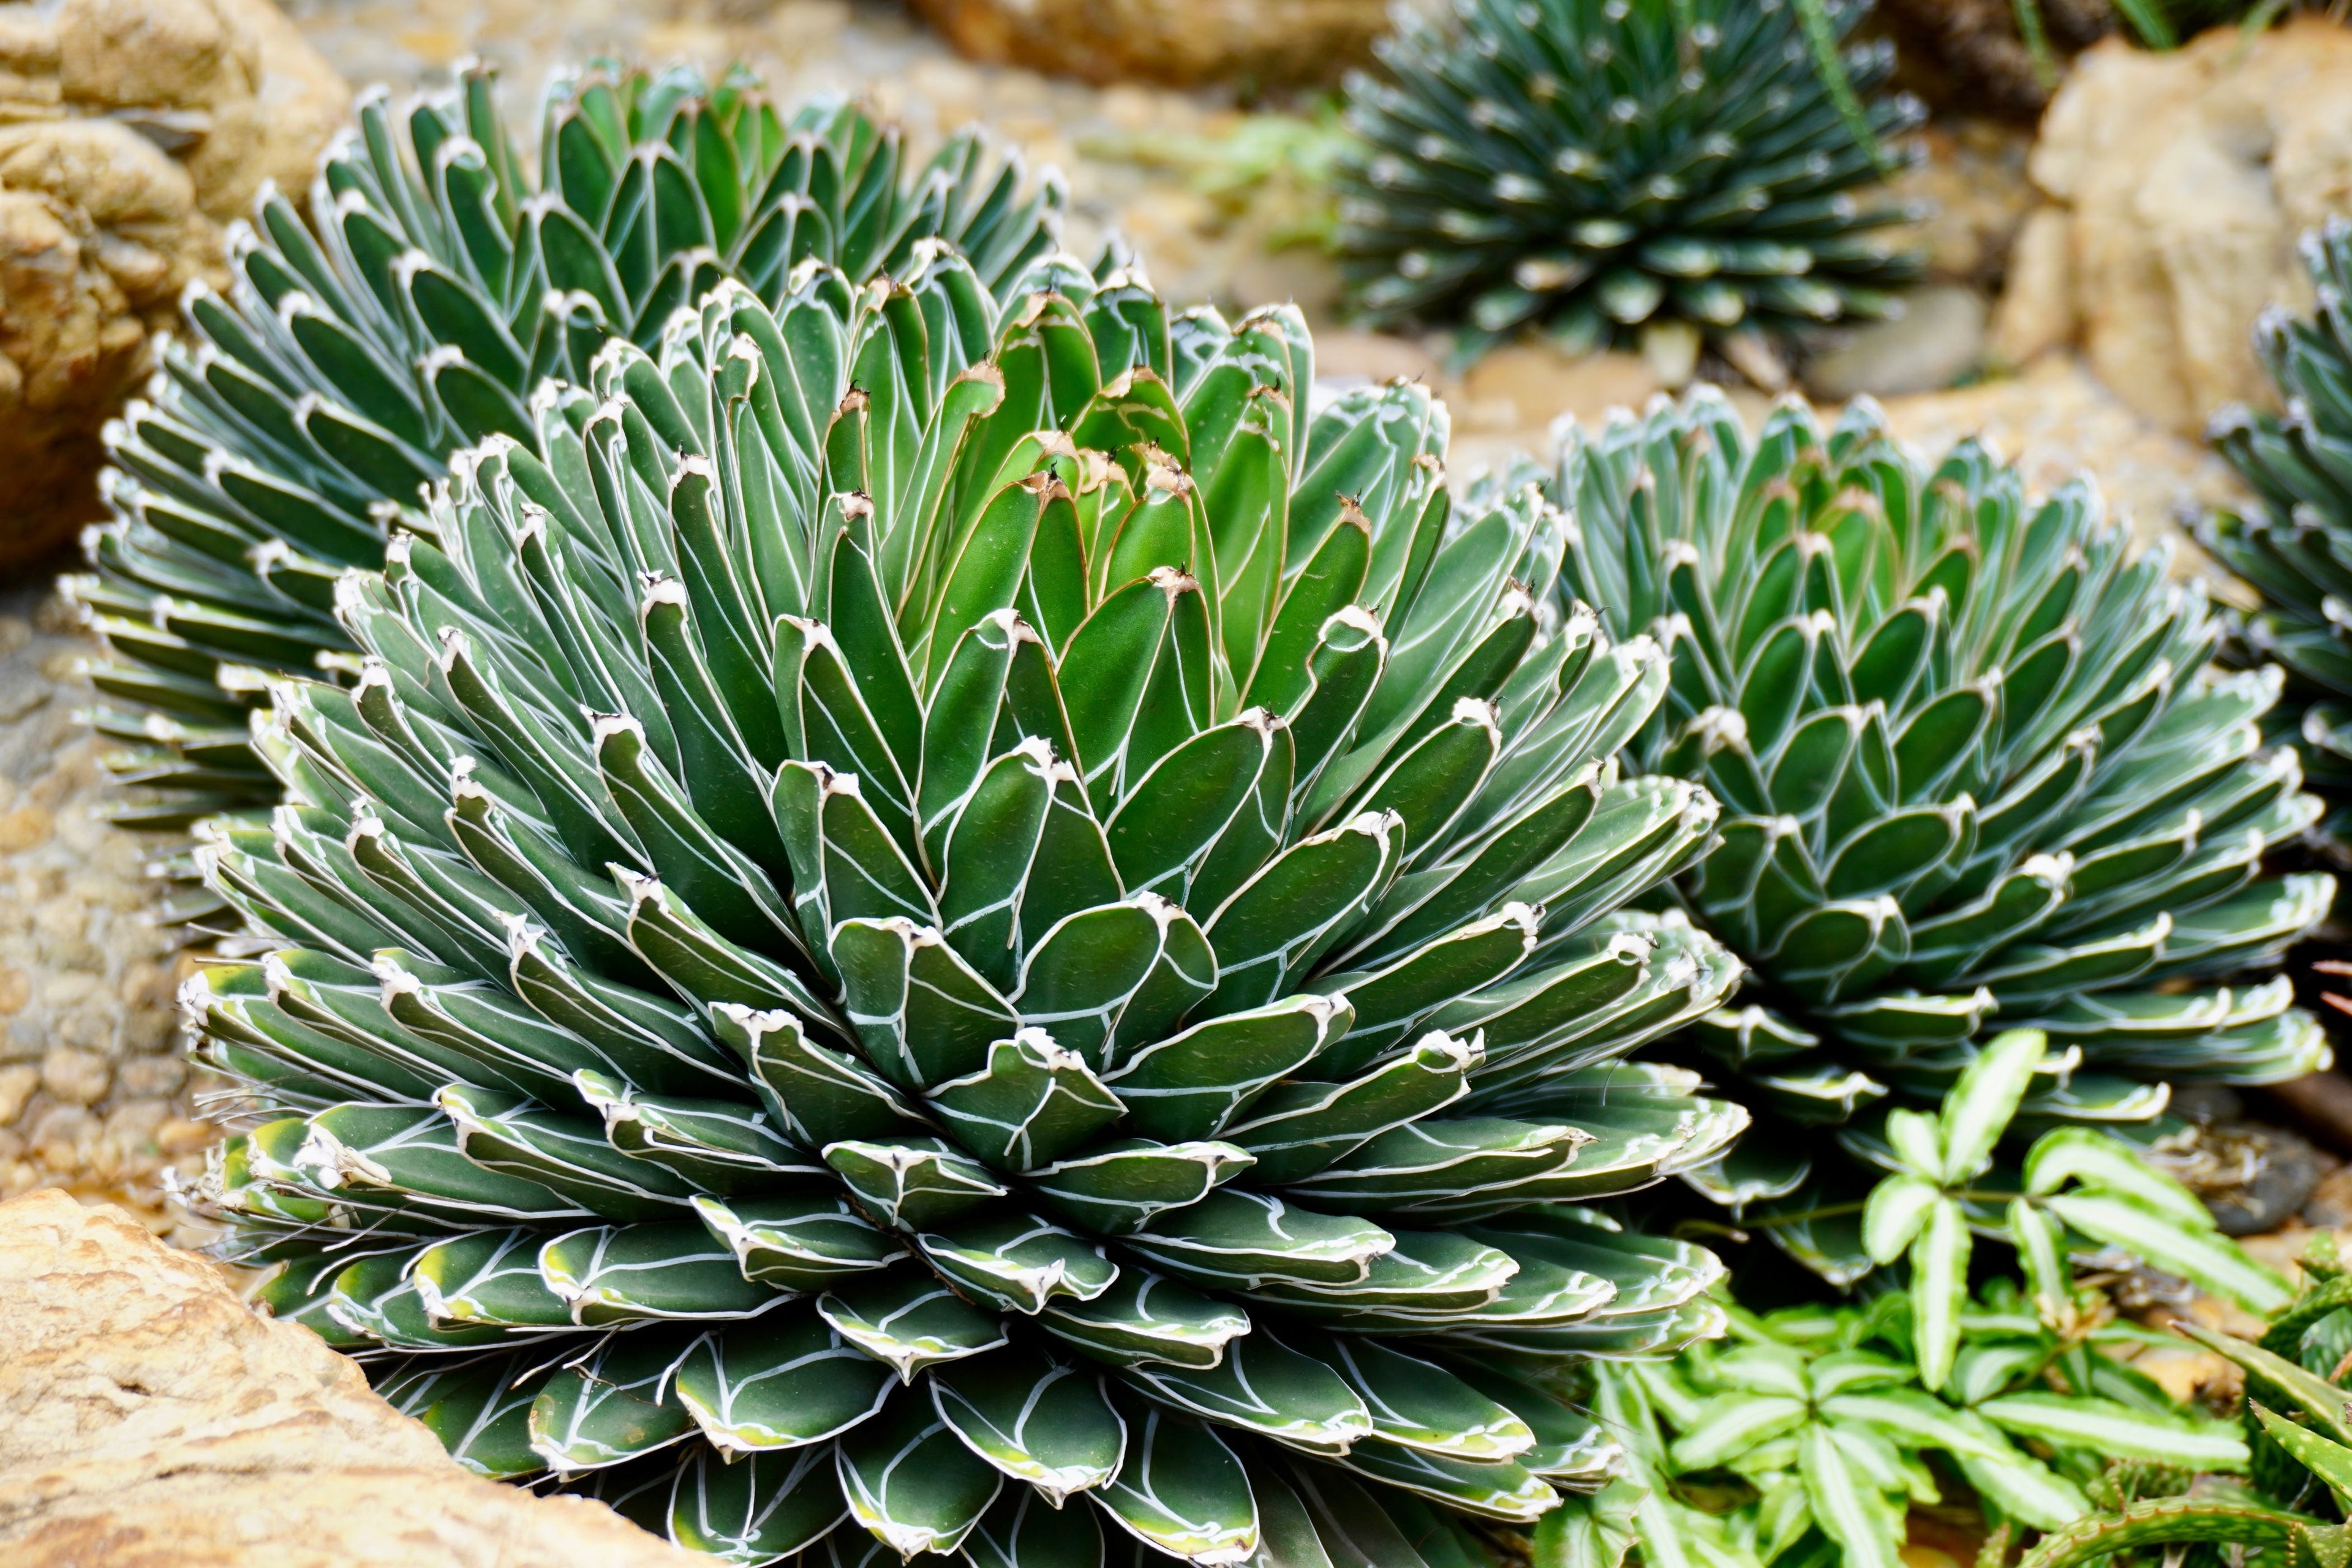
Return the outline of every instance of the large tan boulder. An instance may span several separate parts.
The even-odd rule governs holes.
[[[2078,342],[2097,376],[2134,407],[2178,432],[2194,436],[2221,404],[2270,398],[2250,343],[2254,318],[2266,304],[2306,305],[2309,283],[2294,253],[2296,237],[2329,214],[2352,211],[2352,28],[2308,16],[2250,38],[2236,28],[2213,28],[2179,51],[2154,54],[2112,38],[2085,52],[2048,110],[2028,171],[2047,204],[2026,221],[1994,330],[1994,350],[2021,364],[2053,348]]]
[[[1257,86],[1333,79],[1346,68],[1370,59],[1371,41],[1388,27],[1389,0],[909,0],[910,7],[967,58],[1079,78],[1089,82],[1149,81],[1184,86],[1238,80]]]
[[[246,212],[265,180],[304,192],[320,148],[350,108],[345,84],[268,0],[60,0],[57,5],[0,4],[0,570],[53,549],[99,511],[94,476],[101,459],[98,433],[150,364],[152,335],[171,324],[180,291],[194,278],[223,281],[223,225]]]
[[[15,1568],[689,1568],[700,1560],[655,1539],[593,1500],[537,1496],[470,1475],[446,1456],[430,1434],[376,1397],[357,1367],[305,1329],[252,1314],[215,1264],[163,1247],[125,1215],[47,1190],[0,1204],[0,1561]]]

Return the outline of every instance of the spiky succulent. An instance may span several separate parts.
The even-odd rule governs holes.
[[[1000,288],[1054,245],[1063,195],[1056,179],[1025,195],[1019,163],[969,132],[910,169],[898,130],[835,100],[781,113],[739,69],[714,88],[683,67],[656,76],[599,69],[554,80],[543,103],[543,175],[532,181],[497,109],[491,72],[468,69],[451,91],[394,110],[382,92],[362,99],[356,126],[327,152],[304,215],[273,190],[232,240],[234,284],[225,298],[199,287],[186,300],[187,342],[168,348],[148,397],[109,429],[110,521],[87,537],[95,574],[67,581],[109,651],[90,674],[104,700],[93,721],[127,748],[112,764],[145,798],[122,812],[137,826],[179,826],[212,811],[272,803],[278,785],[246,743],[266,675],[346,668],[355,646],[334,617],[333,584],[344,568],[379,566],[391,531],[425,528],[419,490],[443,476],[450,453],[495,434],[537,442],[527,399],[545,375],[584,381],[592,357],[614,334],[648,345],[672,313],[725,277],[776,300],[796,265],[814,258],[863,279],[904,268],[926,241],[956,246],[984,287]]]
[[[2083,480],[2029,501],[2018,472],[1971,442],[1929,470],[1892,441],[1866,400],[1825,432],[1801,403],[1778,406],[1753,437],[1711,388],[1567,438],[1554,492],[1576,521],[1560,593],[1601,606],[1616,636],[1649,631],[1672,645],[1672,694],[1633,748],[1643,766],[1704,782],[1723,805],[1722,845],[1682,885],[1689,909],[1752,967],[1755,1002],[1709,1017],[1696,1038],[1746,1081],[1756,1110],[1806,1128],[1828,1125],[1868,1166],[1904,1168],[1880,1128],[1888,1105],[1941,1096],[1996,1026],[2045,1031],[2051,1050],[2023,1100],[2018,1131],[2056,1120],[2143,1125],[2164,1110],[2170,1079],[2258,1083],[2295,1077],[2328,1061],[2326,1038],[2281,978],[2257,972],[2326,912],[2334,884],[2326,875],[2263,876],[2264,856],[2315,819],[2292,750],[2264,750],[2258,724],[2280,690],[2275,670],[2222,674],[2207,668],[2219,628],[2198,588],[2168,580],[2165,549],[2137,550]],[[1838,1279],[1867,1268],[1852,1213],[1795,1219],[1841,1197],[1836,1184],[1795,1196],[1832,1141],[1788,1131],[1752,1136],[1704,1182],[1725,1201],[1782,1200],[1772,1235]]]
[[[2210,1560],[2322,1564],[2352,1560],[2352,1526],[2342,1522],[2352,1487],[2352,1423],[2343,1382],[2352,1334],[2352,1284],[2329,1231],[2316,1231],[2302,1262],[2304,1282],[2295,1298],[2265,1314],[2260,1334],[2250,1342],[2184,1321],[2175,1330],[2237,1366],[2244,1377],[2243,1436],[2251,1456],[2249,1486],[2194,1473],[2206,1467],[2190,1456],[2168,1456],[2174,1468],[2137,1497],[2127,1494],[2105,1499],[2110,1510],[2053,1533],[2025,1556],[2020,1568],[2071,1568],[2092,1563],[2199,1561],[2188,1552],[2208,1551]]]
[[[1405,13],[1381,51],[1392,80],[1351,77],[1349,117],[1366,146],[1343,167],[1338,245],[1351,307],[1376,324],[1462,322],[1465,353],[1534,322],[1579,345],[1593,345],[1652,321],[1684,320],[1712,332],[1875,316],[1919,268],[1884,231],[1916,215],[1900,205],[1864,205],[1856,192],[1879,177],[1888,139],[1917,122],[1924,111],[1906,95],[1842,111],[1806,38],[1798,0],[1456,0],[1454,26]],[[1893,53],[1883,42],[1843,53],[1845,76],[1865,91],[1888,75]],[[1866,15],[1867,4],[1832,2],[1820,18],[1840,38]],[[1853,127],[1864,115],[1880,145],[1864,146]]]
[[[1713,1328],[1711,1255],[1622,1229],[1590,1205],[1717,1154],[1747,1117],[1626,1052],[1717,1005],[1738,965],[1681,917],[1622,910],[1710,840],[1714,805],[1687,782],[1620,777],[1613,757],[1665,690],[1663,650],[1526,591],[1556,574],[1567,526],[1533,487],[1449,500],[1444,411],[1414,385],[1353,392],[1310,419],[1311,342],[1295,310],[1169,318],[1135,276],[1041,262],[1001,315],[971,265],[934,248],[893,283],[806,266],[775,312],[731,284],[670,321],[650,354],[618,338],[594,355],[589,386],[542,389],[528,442],[499,435],[467,454],[385,567],[337,584],[355,681],[276,680],[261,750],[289,794],[267,827],[223,827],[198,858],[259,939],[250,960],[208,963],[184,996],[209,1059],[247,1084],[257,1113],[207,1181],[242,1260],[278,1266],[263,1302],[373,1358],[378,1384],[478,1469],[585,1484],[677,1541],[740,1561],[879,1562],[923,1550],[1027,1568],[1130,1556],[1451,1564],[1484,1560],[1467,1518],[1506,1530],[1605,1476],[1612,1447],[1566,1403],[1582,1358],[1671,1349]]]
[[[2257,325],[2256,346],[2286,407],[2284,417],[2238,405],[2223,410],[2213,421],[2210,438],[2259,497],[2260,508],[2247,516],[2224,510],[2206,519],[2200,536],[2208,548],[2261,593],[2263,606],[2243,621],[2248,643],[2258,657],[2274,660],[2287,671],[2287,693],[2273,725],[2302,745],[2311,780],[2336,804],[2328,833],[2340,842],[2352,835],[2352,222],[2338,218],[2303,238],[2302,252],[2317,291],[2316,312],[2303,320],[2273,308]]]

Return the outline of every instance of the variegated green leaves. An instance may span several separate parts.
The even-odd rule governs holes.
[[[1992,1020],[2047,1035],[2053,1065],[2025,1085],[2022,1113],[2039,1120],[2142,1122],[2162,1112],[2168,1079],[2274,1081],[2325,1061],[2326,1044],[2284,983],[2216,984],[2266,965],[2326,910],[2334,887],[2326,876],[2263,877],[2264,857],[2315,820],[2291,752],[2264,752],[2258,722],[2278,692],[2275,671],[2220,676],[2205,668],[2218,630],[2195,591],[2168,582],[2162,551],[2136,552],[2081,484],[2029,502],[2017,472],[1968,444],[1929,473],[1891,442],[1866,403],[1825,432],[1794,405],[1775,411],[1752,438],[1717,395],[1707,392],[1567,443],[1555,492],[1580,521],[1561,591],[1606,608],[1621,636],[1645,629],[1673,642],[1673,691],[1636,752],[1663,771],[1706,781],[1727,810],[1721,845],[1685,883],[1692,908],[1769,984],[1761,1005],[1708,1019],[1700,1041],[1752,1085],[1757,1105],[1802,1124],[1844,1123],[1866,1139],[1891,1094],[1927,1100],[1947,1092],[1975,1057]],[[1709,1190],[1731,1203],[1779,1199],[1806,1182],[1812,1163],[1791,1138],[1708,1173]],[[1865,1267],[1849,1222],[1776,1231],[1833,1273]]]
[[[2116,1458],[2224,1471],[2244,1471],[2249,1449],[2225,1425],[2183,1411],[2124,1358],[2161,1335],[2122,1322],[2077,1322],[2055,1331],[2003,1280],[1965,1305],[1966,1339],[1948,1375],[1933,1394],[1915,1383],[1911,1338],[1920,1325],[1900,1293],[1847,1309],[1794,1308],[1760,1317],[1733,1310],[1729,1342],[1696,1348],[1675,1361],[1601,1373],[1596,1410],[1626,1441],[1631,1465],[1621,1487],[1565,1507],[1545,1531],[1603,1549],[1591,1561],[1618,1561],[1604,1549],[1617,1532],[1638,1533],[1647,1553],[1751,1568],[1780,1561],[1831,1561],[1891,1567],[1901,1561],[1911,1508],[1940,1501],[1941,1476],[1957,1470],[1989,1517],[2069,1540],[2093,1517],[2088,1498]]]
[[[2114,1498],[2107,1513],[2085,1517],[2044,1539],[2025,1559],[2036,1568],[2063,1568],[2109,1558],[2118,1550],[2211,1542],[2250,1554],[2253,1549],[2296,1562],[2328,1563],[2352,1549],[2352,1531],[2335,1521],[2352,1485],[2352,1427],[2347,1425],[2340,1353],[2335,1347],[2352,1293],[2329,1233],[2317,1232],[2303,1260],[2305,1279],[2294,1300],[2272,1313],[2254,1342],[2185,1323],[2179,1330],[2205,1348],[2238,1364],[2247,1380],[2242,1442],[2219,1433],[2173,1434],[2148,1457],[2179,1470],[2249,1468],[2254,1484],[2250,1497],[2172,1486],[2162,1496]],[[2115,1453],[2134,1458],[2146,1450],[2117,1437],[2114,1419],[2048,1411],[2044,1418],[2073,1416],[2082,1440],[2111,1446]],[[2237,1449],[2237,1456],[2215,1458],[2223,1444]]]
[[[1913,1332],[1920,1381],[1932,1391],[1944,1387],[1959,1347],[1974,1224],[1989,1227],[1995,1213],[2004,1214],[2006,1238],[2016,1247],[2038,1312],[2054,1331],[2076,1327],[2077,1300],[2067,1253],[2098,1244],[2122,1250],[2257,1311],[2273,1310],[2285,1301],[2284,1283],[2217,1231],[2213,1218],[2199,1200],[2110,1135],[2081,1128],[2053,1130],[2036,1141],[2024,1158],[2021,1193],[2005,1203],[1975,1190],[2037,1071],[2045,1070],[2046,1037],[2032,1029],[1997,1035],[1968,1068],[1935,1115],[1898,1109],[1886,1117],[1883,1160],[1895,1173],[1872,1190],[1862,1216],[1862,1240],[1873,1262],[1887,1264],[1908,1251]]]
[[[599,346],[616,334],[644,343],[723,277],[775,300],[803,261],[833,262],[857,279],[903,271],[926,246],[957,247],[984,286],[1003,288],[1054,246],[1063,195],[1055,176],[1026,194],[1019,162],[967,132],[919,168],[907,158],[900,130],[834,100],[781,114],[740,68],[713,88],[692,70],[559,78],[545,100],[541,177],[528,174],[497,108],[493,74],[476,67],[446,95],[395,109],[382,93],[362,99],[359,129],[328,152],[305,218],[286,195],[266,194],[236,258],[236,282],[225,298],[199,289],[187,303],[190,348],[174,343],[150,395],[110,431],[111,521],[92,534],[93,574],[68,582],[111,656],[94,668],[100,731],[126,745],[110,765],[148,795],[129,815],[144,826],[176,826],[219,807],[268,804],[278,785],[246,744],[246,713],[263,695],[257,671],[348,672],[352,638],[335,618],[334,579],[345,567],[379,564],[390,530],[432,531],[419,491],[442,479],[451,452],[494,436],[534,440],[533,390],[549,374],[582,382]]]
[[[1709,1254],[1623,1231],[1590,1205],[1716,1158],[1746,1123],[1688,1073],[1622,1058],[1720,1005],[1738,965],[1681,916],[1623,910],[1709,841],[1714,804],[1688,783],[1622,777],[1614,758],[1665,690],[1661,652],[1527,594],[1558,572],[1565,526],[1531,487],[1455,512],[1438,465],[1444,416],[1417,386],[1358,392],[1306,418],[1311,348],[1295,311],[1169,319],[1135,274],[1046,258],[1000,313],[969,261],[933,249],[888,283],[807,266],[774,310],[731,281],[671,319],[650,353],[618,339],[531,405],[532,431],[464,452],[423,536],[339,584],[336,609],[362,653],[353,687],[281,680],[258,744],[290,795],[265,826],[223,827],[199,858],[271,952],[206,969],[186,1003],[270,1118],[225,1154],[211,1188],[251,1260],[283,1264],[268,1302],[418,1379],[403,1356],[462,1353],[467,1375],[416,1397],[498,1474],[546,1468],[688,1544],[738,1560],[933,1553],[1009,1568],[1100,1563],[1114,1551],[1218,1565],[1388,1534],[1471,1551],[1465,1516],[1523,1526],[1606,1473],[1612,1451],[1558,1374],[1580,1357],[1669,1352],[1717,1328]]]

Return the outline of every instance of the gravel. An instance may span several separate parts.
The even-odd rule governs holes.
[[[59,1185],[86,1200],[116,1202],[174,1241],[196,1240],[203,1231],[164,1197],[165,1172],[195,1173],[216,1131],[195,1116],[202,1082],[181,1057],[173,994],[186,963],[173,934],[150,918],[157,890],[144,866],[165,845],[115,829],[104,816],[110,794],[96,742],[74,718],[89,691],[74,668],[88,648],[43,587],[0,592],[0,1198]]]

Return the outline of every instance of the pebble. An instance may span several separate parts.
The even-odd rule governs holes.
[[[1898,317],[1852,329],[1842,345],[1812,359],[1804,367],[1803,380],[1809,392],[1822,398],[1844,399],[1866,393],[1880,396],[1932,392],[1947,387],[1975,369],[1983,356],[1989,311],[1984,297],[1971,287],[1946,284],[1917,289],[1905,297],[1906,310]]]

